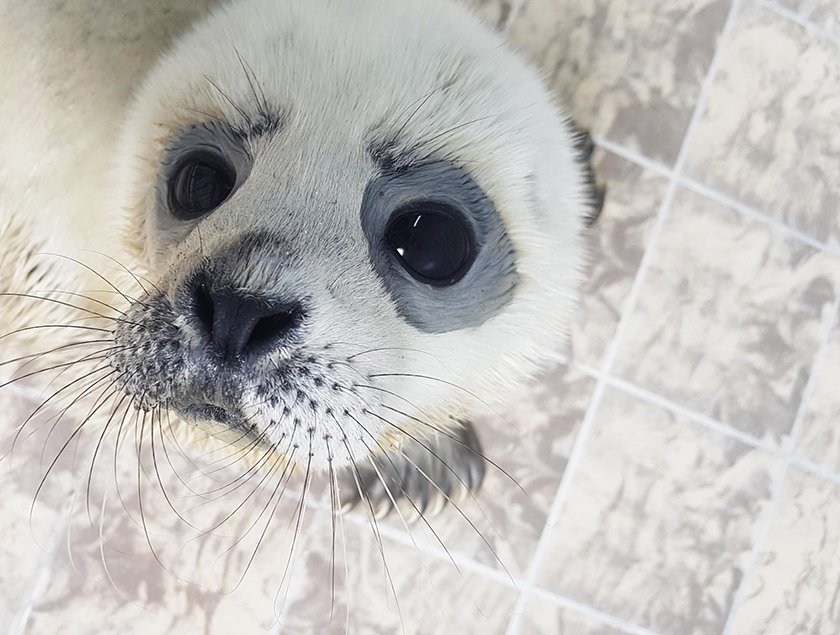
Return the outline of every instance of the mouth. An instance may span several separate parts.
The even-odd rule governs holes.
[[[183,418],[189,421],[195,423],[212,421],[234,428],[245,428],[245,418],[241,413],[230,410],[214,404],[205,403],[201,404],[189,404],[175,408]]]
[[[123,380],[119,387],[136,408],[149,412],[171,410],[203,439],[211,437],[249,456],[254,447],[263,446],[297,464],[316,470],[326,470],[351,464],[355,457],[361,460],[385,444],[391,445],[393,441],[382,436],[389,425],[388,414],[377,416],[380,406],[374,378],[368,376],[365,364],[331,349],[331,344],[280,350],[236,367],[216,364],[163,294],[158,293],[130,306],[114,337],[118,347],[108,362]]]

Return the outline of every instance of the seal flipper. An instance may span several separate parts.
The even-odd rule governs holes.
[[[355,474],[350,467],[339,476],[342,511],[347,511],[359,505],[368,506],[361,498],[357,481],[377,517],[384,517],[392,511],[396,502],[402,516],[407,520],[416,520],[421,513],[425,516],[434,515],[450,503],[456,503],[479,489],[486,471],[486,465],[478,438],[471,423],[467,422],[445,434],[439,434],[423,439],[406,439],[399,451],[391,451],[384,455],[377,455],[358,465]]]

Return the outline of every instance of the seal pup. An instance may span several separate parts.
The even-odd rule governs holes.
[[[77,200],[71,218],[52,227],[32,227],[20,205],[1,208],[7,225],[30,237],[49,231],[48,242],[57,253],[75,254],[79,222],[86,247],[92,242],[149,280],[139,297],[120,296],[107,361],[120,399],[143,412],[172,412],[198,430],[210,430],[234,445],[267,449],[307,472],[344,473],[334,479],[341,507],[363,501],[381,514],[405,499],[421,514],[480,487],[486,468],[472,416],[506,401],[565,340],[584,265],[583,227],[592,213],[592,181],[576,130],[557,108],[538,75],[465,8],[446,0],[395,2],[384,0],[238,0],[219,6],[189,29],[163,54],[132,97],[111,159],[116,164],[109,201],[82,211]],[[53,286],[74,291],[96,278],[53,263],[49,271]],[[15,272],[29,267],[17,241]]]

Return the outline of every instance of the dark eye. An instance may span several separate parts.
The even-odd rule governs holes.
[[[417,202],[402,208],[393,214],[386,231],[387,242],[407,271],[418,280],[436,286],[447,286],[455,283],[465,275],[475,257],[474,238],[471,226],[461,213],[450,205],[434,202]]]
[[[198,157],[185,160],[175,173],[170,183],[170,203],[173,214],[181,220],[194,220],[214,210],[230,195],[235,183],[235,177],[232,169],[221,160],[214,157]]]

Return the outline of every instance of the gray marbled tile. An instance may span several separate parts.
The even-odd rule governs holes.
[[[830,315],[840,275],[840,261],[793,239],[782,232],[683,189],[677,195],[650,260],[650,266],[620,346],[615,371],[618,375],[690,408],[776,444],[788,434],[796,415],[824,326]]]
[[[571,114],[583,125],[615,141],[632,146],[649,156],[670,164],[675,161],[714,51],[715,43],[730,5],[730,0],[526,0],[511,25],[511,39],[539,65]]]
[[[508,25],[514,9],[515,0],[458,0],[473,10],[473,12],[487,24],[496,30],[501,32],[505,31]]]
[[[485,482],[476,497],[458,503],[460,512],[451,508],[429,519],[429,527],[420,522],[408,527],[418,544],[440,549],[442,542],[450,551],[515,574],[521,574],[526,570],[544,528],[549,508],[558,487],[595,385],[594,379],[561,364],[554,364],[522,391],[520,397],[497,415],[488,412],[474,422],[484,453],[496,466],[488,465]],[[397,516],[386,523],[396,531],[404,532],[404,525]]]
[[[645,249],[652,226],[668,185],[667,179],[600,149],[595,154],[594,167],[599,176],[607,185],[608,190],[604,208],[596,224],[588,230],[589,266],[578,312],[572,326],[571,347],[575,361],[600,368],[606,350],[613,338]]]
[[[182,483],[160,463],[161,482],[166,486],[168,500],[162,495],[154,467],[146,462],[139,473],[130,443],[128,452],[121,454],[115,473],[111,456],[104,460],[103,471],[117,474],[116,480],[104,479],[96,472],[89,508],[84,481],[79,483],[70,522],[61,535],[48,576],[36,591],[25,633],[87,634],[136,633],[159,635],[171,633],[203,633],[210,635],[265,632],[277,624],[296,559],[291,557],[293,547],[303,548],[313,515],[310,509],[300,522],[301,538],[295,541],[297,496],[289,493],[276,504],[269,504],[270,487],[265,487],[225,524],[221,521],[234,511],[253,483],[245,482],[238,501],[229,490],[218,489],[230,481],[217,471],[208,479],[195,479],[196,473],[181,472]],[[213,464],[208,460],[202,467],[208,475]],[[270,519],[269,530],[262,536],[263,528]],[[138,492],[142,490],[142,507]]]
[[[838,392],[838,377],[840,377],[840,327],[835,326],[828,344],[814,370],[814,375],[804,408],[802,426],[796,449],[797,454],[814,463],[822,465],[840,473],[840,392]]]
[[[693,177],[739,200],[754,206],[823,242],[840,244],[840,173],[837,169],[837,158],[840,154],[840,49],[837,44],[822,38],[754,2],[745,2],[732,31],[720,53],[720,64],[703,114],[691,140],[686,170]]]
[[[835,37],[840,38],[840,5],[834,0],[777,0],[778,4],[795,12],[803,18],[824,29]]]
[[[519,626],[518,635],[622,635],[622,633],[600,623],[595,620],[563,608],[547,600],[532,595],[527,600],[524,606],[524,613]]]
[[[779,459],[691,423],[675,415],[610,388],[605,393],[578,471],[571,483],[568,497],[557,524],[549,530],[547,556],[538,577],[538,585],[655,631],[675,635],[720,633],[751,549],[751,537],[769,497]]]
[[[50,392],[41,396],[37,391],[29,390],[24,395],[11,387],[0,388],[0,458],[0,532],[4,544],[0,552],[0,630],[8,627],[22,608],[42,570],[46,570],[61,545],[56,543],[59,530],[68,510],[67,503],[73,490],[72,470],[75,450],[72,444],[55,460],[77,423],[69,415],[58,420],[61,411],[47,406],[39,408]]]
[[[514,607],[517,595],[515,589],[464,570],[458,572],[451,562],[426,555],[407,545],[384,538],[378,542],[372,527],[364,517],[354,512],[352,518],[346,518],[337,528],[334,550],[330,523],[323,524],[311,542],[312,547],[292,591],[282,624],[284,635],[364,633],[451,634],[503,633]]]
[[[836,635],[840,621],[840,560],[836,557],[840,549],[840,485],[792,470],[788,475],[754,570],[744,582],[746,591],[733,616],[730,635],[787,635],[791,634]]]

